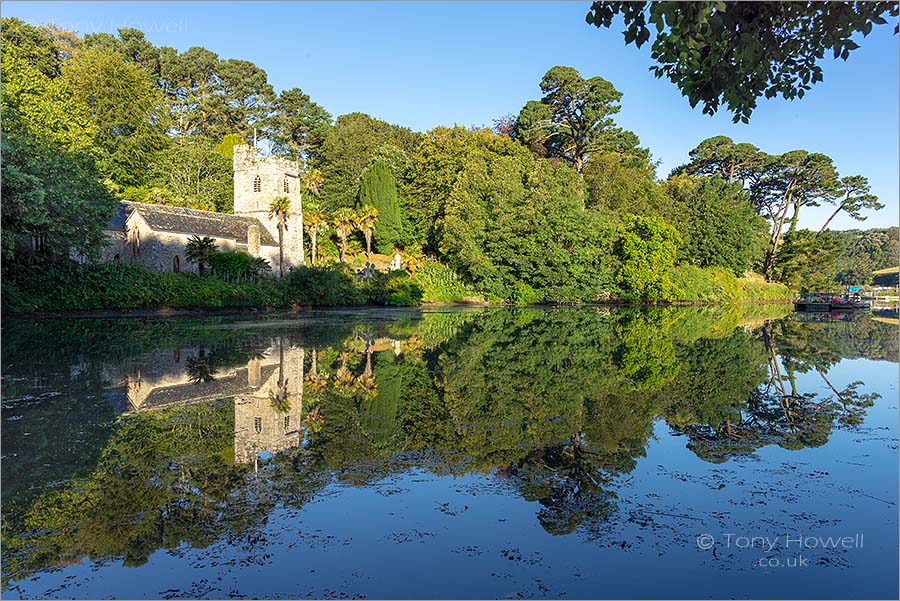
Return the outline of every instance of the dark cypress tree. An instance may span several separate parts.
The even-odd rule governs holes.
[[[361,179],[359,197],[357,206],[372,205],[378,209],[378,219],[374,231],[374,246],[377,252],[383,254],[390,253],[395,246],[401,239],[402,229],[399,198],[395,180],[388,165],[381,160],[371,165],[363,174]]]

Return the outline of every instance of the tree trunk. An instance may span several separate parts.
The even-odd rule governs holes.
[[[317,234],[314,230],[310,233],[311,245],[311,263],[314,267],[317,263],[317,251],[316,247],[317,243]]]
[[[371,254],[371,250],[372,232],[368,230],[364,232],[364,234],[366,245],[366,250],[367,258],[368,260]]]
[[[283,245],[283,221],[279,220],[278,226],[279,246],[279,265],[280,277],[284,277]]]
[[[299,259],[300,265],[306,265],[304,242],[303,238],[304,234],[302,204],[302,193],[300,196],[300,205],[297,209],[298,221],[297,228],[298,226],[299,243],[300,255]],[[300,185],[298,178],[298,186]]]
[[[777,215],[773,227],[773,231],[770,240],[770,248],[766,255],[764,266],[764,276],[767,281],[771,281],[775,255],[780,242],[781,234],[787,213],[792,203],[789,189],[785,194],[785,201],[782,208]]]
[[[794,211],[791,220],[789,229],[789,233],[792,233],[796,231],[796,229],[800,207],[799,203],[796,201],[792,204],[794,204]]]
[[[344,236],[340,236],[341,244],[340,243],[339,254],[339,261],[343,263],[344,262],[346,242],[346,237]]]
[[[824,232],[828,227],[830,223],[833,219],[843,208],[843,204],[836,209],[826,221],[818,233],[820,234]]]

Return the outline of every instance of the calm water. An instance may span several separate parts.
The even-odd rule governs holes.
[[[738,308],[550,309],[325,311],[254,319],[94,320],[5,323],[2,334],[2,570],[4,598],[350,597],[355,598],[605,598],[898,598],[898,327],[864,314],[847,321],[802,321],[781,306]]]

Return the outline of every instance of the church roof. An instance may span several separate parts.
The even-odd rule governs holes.
[[[247,230],[250,225],[257,225],[260,229],[260,244],[270,246],[277,246],[277,242],[257,218],[185,208],[126,201],[121,201],[108,227],[112,229],[124,229],[128,216],[137,211],[150,227],[155,230],[234,240],[239,243],[247,244]]]

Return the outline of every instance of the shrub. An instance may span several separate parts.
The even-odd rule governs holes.
[[[728,269],[719,267],[701,268],[690,265],[683,265],[672,269],[671,279],[677,290],[674,299],[678,301],[730,303],[758,301],[789,300],[793,294],[785,285],[767,282],[758,277],[738,278]]]
[[[289,302],[297,303],[303,305],[353,305],[364,304],[366,299],[361,292],[354,284],[353,275],[348,267],[338,264],[333,266],[323,267],[300,267],[291,270],[287,278],[287,298]]]
[[[90,309],[117,309],[148,308],[164,306],[187,308],[284,306],[282,289],[273,282],[245,283],[230,283],[215,277],[201,277],[185,273],[178,274],[153,272],[134,264],[114,262],[81,265],[69,261],[28,264],[7,264],[4,270],[4,308],[19,312]]]
[[[238,281],[247,276],[253,259],[248,254],[232,251],[222,251],[211,255],[209,259],[209,265],[214,275],[226,281]]]
[[[422,300],[429,302],[458,302],[465,298],[479,296],[474,288],[461,281],[457,274],[448,266],[430,257],[427,257],[419,263],[420,267],[412,277],[419,286],[422,292]]]
[[[383,282],[384,296],[384,304],[396,306],[416,306],[422,301],[423,295],[423,290],[406,271],[399,270],[392,272],[385,277]]]
[[[624,217],[622,225],[618,228],[614,251],[620,262],[617,280],[627,297],[638,300],[653,301],[674,301],[678,291],[669,278],[679,247],[682,241],[678,231],[659,217],[634,215],[629,214]]]

